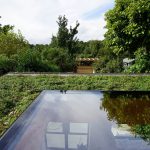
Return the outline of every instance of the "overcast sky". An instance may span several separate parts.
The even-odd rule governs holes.
[[[104,17],[104,13],[106,12],[114,6],[114,0],[0,0],[0,16],[3,16],[0,20],[2,25],[6,24],[10,24],[15,26],[16,32],[19,28],[23,35],[30,43],[37,44],[35,43],[44,44],[49,43],[53,34],[54,35],[56,34],[58,29],[57,20],[59,15],[65,15],[69,21],[68,25],[75,25],[76,20],[78,20],[80,24],[79,29],[78,38],[84,41],[97,39],[102,40],[103,36],[106,31],[104,28],[105,24]]]

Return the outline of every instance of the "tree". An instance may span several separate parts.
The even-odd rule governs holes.
[[[72,71],[73,69],[74,63],[73,59],[70,59],[69,55],[66,49],[58,48],[54,47],[56,48],[50,48],[44,51],[43,52],[43,58],[48,61],[49,61],[50,64],[54,64],[59,67],[60,71]]]
[[[106,27],[108,30],[105,35],[107,41],[107,45],[112,48],[115,53],[117,54],[121,54],[126,53],[128,57],[134,57],[134,53],[135,53],[137,49],[142,47],[146,49],[147,56],[148,54],[149,56],[150,44],[150,4],[149,0],[116,0],[115,7],[111,10],[106,13],[106,19],[107,23]]]
[[[16,64],[16,59],[15,61],[12,57],[11,59],[6,56],[5,54],[1,54],[0,57],[0,75],[6,73],[10,71],[14,71]]]
[[[13,30],[14,26],[8,25],[4,25],[3,27],[1,23],[0,26],[0,34],[3,33],[6,35],[9,31]],[[0,17],[1,19],[1,15]]]
[[[82,55],[86,57],[86,56],[89,57],[94,57],[92,58],[97,57],[98,57],[98,56],[100,53],[101,49],[103,46],[102,41],[96,40],[92,40],[82,43],[79,44],[84,44],[84,47],[82,47],[83,50],[79,53],[81,53],[81,57]]]
[[[18,52],[22,51],[28,47],[28,42],[25,40],[20,31],[18,31],[18,33],[13,32],[14,26],[8,25],[3,25],[3,27],[0,23],[0,74],[6,73],[10,71],[15,71],[15,68],[16,70],[18,64],[16,59],[18,54]]]
[[[58,47],[65,48],[67,48],[67,46],[69,38],[69,30],[67,29],[68,21],[65,16],[61,17],[63,16],[59,16],[57,23],[59,28],[58,31],[57,35]]]
[[[57,23],[59,28],[58,27],[58,31],[57,36],[52,36],[52,40],[50,45],[53,47],[64,48],[62,49],[67,49],[69,54],[72,56],[75,54],[77,49],[76,48],[78,39],[77,39],[76,35],[78,32],[77,28],[79,27],[79,23],[77,21],[75,27],[70,26],[70,29],[67,28],[68,24],[68,19],[64,16],[59,16]]]
[[[56,36],[52,35],[50,46],[50,47],[55,48],[53,47],[58,47],[58,41]]]
[[[98,56],[99,60],[94,64],[97,72],[102,73],[119,73],[121,72],[123,67],[122,66],[122,62],[121,58],[116,55],[109,47],[107,47],[105,43],[107,41],[103,40],[105,41],[102,41],[102,44],[100,49],[98,53]]]
[[[16,71],[23,72],[27,71],[28,72],[42,72],[59,71],[59,69],[56,65],[51,63],[51,61],[46,59],[47,58],[43,59],[43,54],[41,54],[41,52],[37,50],[37,51],[34,49],[27,49],[23,51],[22,51],[18,54],[16,58],[17,62],[17,64]]]
[[[26,41],[19,30],[18,33],[15,33],[13,30],[14,26],[8,25],[4,25],[3,27],[0,23],[0,54],[4,54],[8,56],[9,57],[14,54],[15,54],[19,51],[28,47],[28,42],[27,39]]]
[[[146,52],[146,49],[144,48],[140,48],[135,52],[135,56],[136,60],[135,58],[135,63],[129,67],[124,70],[125,72],[130,73],[146,73],[150,72],[150,63],[149,56]]]

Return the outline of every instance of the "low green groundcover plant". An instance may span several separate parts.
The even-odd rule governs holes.
[[[117,90],[121,91],[128,90],[146,90],[146,91],[150,90],[150,76],[66,76],[68,77],[62,76],[43,75],[37,76],[11,76],[5,75],[7,76],[1,76],[0,79],[0,135],[2,135],[10,126],[41,92],[41,91],[46,90],[62,90],[60,89],[67,90]]]

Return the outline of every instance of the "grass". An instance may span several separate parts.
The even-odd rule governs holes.
[[[137,91],[149,91],[150,89],[150,76],[71,76],[65,77],[48,75],[34,76],[6,76],[8,75],[0,77],[0,135],[2,135],[18,117],[40,93],[43,90],[58,90],[62,89],[67,90],[115,90],[124,91],[128,90]]]

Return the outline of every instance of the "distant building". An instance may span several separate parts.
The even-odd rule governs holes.
[[[130,66],[134,63],[135,59],[124,58],[123,61],[123,65],[125,68]]]
[[[98,58],[78,58],[76,59],[77,65],[77,67],[76,72],[79,73],[86,73],[84,74],[88,73],[86,74],[90,73],[88,74],[92,73],[95,73],[95,68],[93,67],[93,63],[99,60]]]

